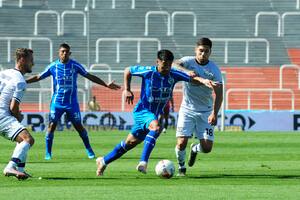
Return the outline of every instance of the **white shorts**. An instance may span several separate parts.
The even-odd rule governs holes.
[[[0,115],[0,135],[10,140],[14,141],[17,136],[22,130],[26,129],[15,117],[8,115],[6,116]]]
[[[194,136],[192,135],[195,134],[195,138],[200,139],[206,139],[212,141],[214,141],[214,127],[208,123],[208,118],[211,113],[211,111],[207,112],[195,112],[190,110],[182,109],[182,107],[179,111],[179,115],[177,124],[176,137],[186,137],[190,138]]]

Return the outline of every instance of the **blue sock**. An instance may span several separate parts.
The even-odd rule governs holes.
[[[105,156],[104,157],[104,161],[106,165],[110,163],[119,158],[129,150],[131,149],[127,144],[126,146],[125,141],[122,141],[118,144],[117,144],[113,150]]]
[[[144,145],[140,161],[148,162],[150,155],[156,143],[156,139],[158,138],[160,134],[158,132],[154,131],[150,131],[147,135],[144,141]]]
[[[91,149],[91,146],[89,140],[88,134],[86,130],[85,129],[80,133],[79,134],[83,142],[86,149]]]
[[[46,132],[45,140],[46,148],[46,154],[48,154],[52,155],[52,146],[54,137],[54,133],[52,132]]]

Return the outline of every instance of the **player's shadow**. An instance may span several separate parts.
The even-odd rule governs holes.
[[[197,179],[300,179],[300,175],[279,175],[261,174],[237,174],[239,175],[231,174],[217,174],[215,175],[210,175],[192,176],[188,176],[188,178]]]

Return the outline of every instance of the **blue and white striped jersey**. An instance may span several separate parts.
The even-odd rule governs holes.
[[[130,66],[130,73],[134,76],[138,76],[142,77],[142,81],[140,99],[134,109],[134,113],[143,110],[148,110],[153,113],[157,116],[162,113],[163,109],[168,102],[172,95],[173,90],[175,85],[178,81],[184,81],[188,82],[191,80],[190,76],[185,73],[172,68],[169,74],[165,76],[161,75],[157,70],[157,66]]]
[[[80,64],[74,60],[70,59],[66,64],[60,62],[60,60],[58,59],[47,66],[47,68],[40,74],[40,78],[43,79],[51,75],[53,79],[53,90],[52,103],[54,103],[58,105],[65,106],[71,105],[75,103],[78,103],[77,94],[77,77],[78,73],[84,76],[88,73],[81,64]]]

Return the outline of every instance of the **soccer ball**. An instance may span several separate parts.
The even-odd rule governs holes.
[[[172,161],[168,160],[160,160],[156,165],[155,169],[156,175],[162,178],[166,178],[168,179],[172,177],[174,175],[175,171],[175,167]]]

